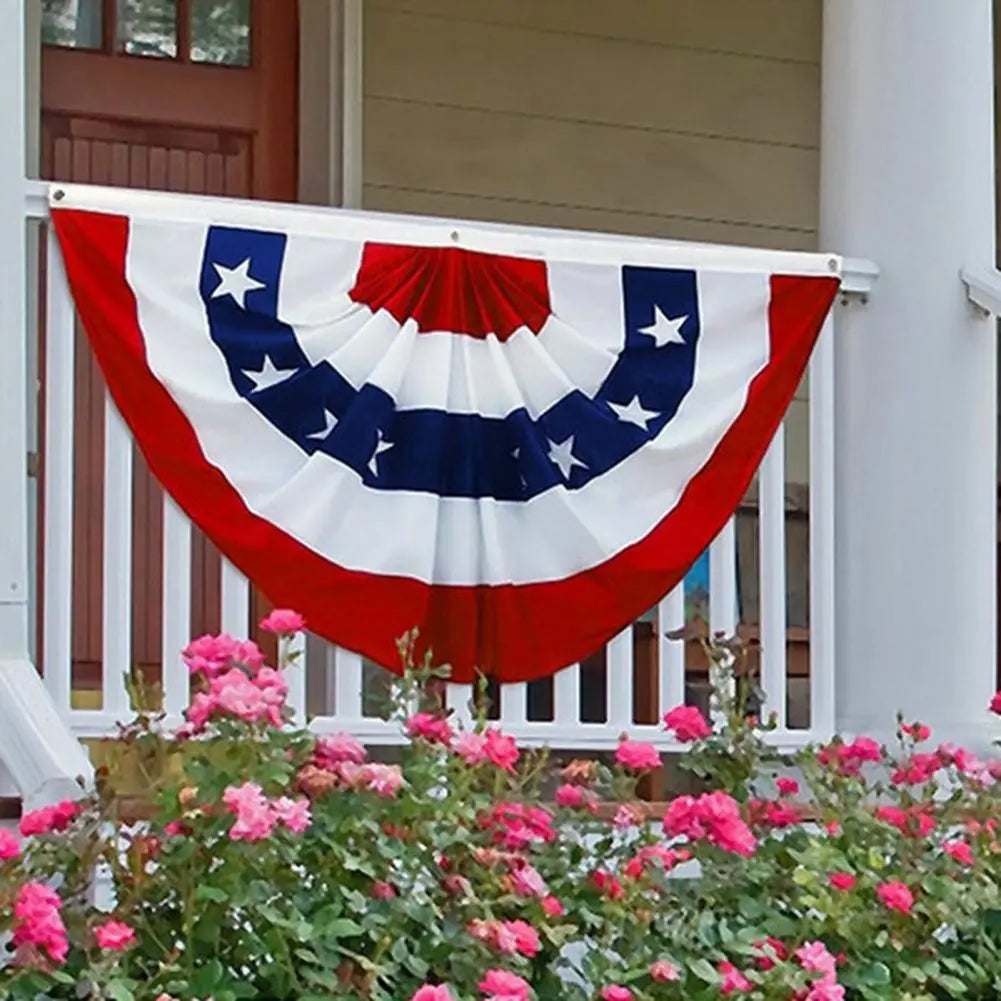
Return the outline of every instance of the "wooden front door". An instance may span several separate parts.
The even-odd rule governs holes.
[[[296,0],[43,0],[41,172],[46,179],[236,197],[294,201],[296,194],[298,16]],[[102,638],[103,380],[83,337],[78,331],[75,380],[74,614],[72,642],[75,685],[87,687],[100,677]],[[162,493],[137,451],[133,487],[133,662],[156,677],[161,655]],[[193,546],[192,634],[219,629],[219,557],[197,532]]]

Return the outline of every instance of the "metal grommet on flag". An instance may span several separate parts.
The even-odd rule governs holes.
[[[470,225],[462,233],[435,222],[67,186],[50,205],[74,299],[112,395],[157,478],[222,552],[275,601],[301,610],[319,634],[394,669],[397,637],[414,627],[462,682],[479,670],[509,682],[548,675],[596,649],[675,586],[737,506],[795,391],[839,283],[840,260],[828,256],[695,246]]]

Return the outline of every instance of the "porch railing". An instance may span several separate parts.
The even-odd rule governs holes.
[[[75,314],[55,239],[46,239],[42,256],[45,351],[42,462],[44,477],[40,500],[42,585],[37,611],[45,683],[58,711],[79,737],[110,735],[131,711],[123,677],[132,670],[133,446],[129,432],[109,397],[104,407],[102,642],[99,709],[75,707],[72,668],[74,485]],[[832,322],[827,320],[809,369],[809,724],[795,729],[788,721],[785,428],[779,430],[760,469],[758,478],[761,681],[766,696],[765,713],[777,713],[776,743],[793,746],[825,737],[832,730],[834,707],[834,398]],[[686,699],[686,644],[666,635],[685,624],[685,597],[680,586],[653,610],[643,713],[636,714],[633,629],[627,629],[608,644],[605,654],[604,722],[582,713],[582,690],[589,682],[579,665],[570,665],[553,678],[548,719],[534,718],[526,684],[507,685],[500,690],[499,717],[505,730],[524,743],[593,751],[612,747],[624,731],[670,750],[672,741],[656,724],[645,722]],[[346,730],[371,743],[391,744],[401,740],[397,727],[368,708],[363,688],[371,672],[357,654],[311,639],[291,679],[290,703],[320,732]],[[188,641],[192,607],[192,526],[177,506],[167,497],[162,509],[162,646],[160,679],[164,710],[177,717],[188,702],[189,677],[177,653]],[[732,518],[710,549],[709,629],[732,634],[738,623],[735,523]],[[247,633],[251,607],[249,582],[224,560],[221,575],[221,626],[236,634]],[[30,185],[25,216],[45,232],[46,211],[43,184]],[[462,716],[471,693],[467,686],[448,685],[448,702]],[[849,271],[845,290],[863,290],[867,279]]]

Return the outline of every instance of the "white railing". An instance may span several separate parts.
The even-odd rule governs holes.
[[[46,252],[44,400],[43,593],[40,613],[45,685],[56,707],[79,737],[109,735],[130,710],[123,678],[132,668],[131,631],[132,573],[132,441],[110,398],[105,403],[101,709],[74,708],[72,679],[75,315],[55,239],[48,239]],[[786,519],[785,439],[780,428],[760,469],[758,487],[761,669],[767,713],[774,711],[780,724],[773,740],[789,747],[824,738],[832,730],[834,709],[833,589],[834,407],[832,321],[827,321],[810,366],[809,635],[809,726],[797,729],[788,726]],[[530,719],[528,685],[507,685],[500,693],[499,718],[504,728],[524,743],[585,750],[610,748],[625,730],[670,751],[671,741],[656,724],[637,723],[634,714],[634,630],[627,629],[609,643],[605,652],[605,722],[583,722],[581,696],[588,683],[579,665],[570,665],[551,680],[551,720]],[[366,711],[365,678],[371,675],[358,654],[310,640],[292,682],[291,704],[320,732],[346,730],[375,745],[400,742],[398,726]],[[192,526],[168,497],[162,512],[162,692],[165,711],[176,717],[187,703],[190,681],[177,653],[188,640],[192,608]],[[644,718],[654,718],[686,699],[686,644],[666,635],[684,625],[684,595],[680,586],[653,610],[654,675]],[[713,630],[732,634],[738,623],[735,523],[732,518],[710,548],[709,626]],[[221,625],[227,631],[244,635],[250,624],[250,588],[246,579],[224,560],[221,575]],[[471,686],[448,685],[447,700],[460,717],[468,714]],[[42,185],[30,187],[27,216],[44,221],[46,212]],[[844,287],[847,292],[865,292],[873,275],[849,268]]]

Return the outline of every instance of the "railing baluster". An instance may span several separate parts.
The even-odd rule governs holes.
[[[580,664],[573,664],[557,673],[554,678],[554,723],[561,727],[579,726],[580,718]]]
[[[607,711],[609,726],[626,729],[633,725],[634,660],[633,653],[633,629],[630,625],[611,640],[606,649]]]
[[[500,689],[500,720],[501,726],[516,727],[523,726],[527,719],[527,684],[523,682],[503,684]]]
[[[47,233],[46,256],[46,324],[44,478],[43,653],[45,683],[58,711],[70,709],[72,684],[73,516],[73,483],[75,314],[56,237],[50,228]]]
[[[834,595],[834,490],[834,321],[830,314],[823,326],[810,366],[810,404],[809,408],[810,440],[809,526],[810,544],[810,728],[818,738],[824,739],[833,731],[835,698]]]
[[[105,394],[105,458],[103,532],[103,669],[102,682],[103,708],[106,712],[125,713],[130,707],[124,679],[132,670],[131,618],[132,596],[132,489],[133,445],[129,431],[110,396]]]
[[[449,683],[446,688],[446,703],[448,708],[453,710],[454,718],[459,722],[467,726],[472,723],[474,718],[471,705],[474,693],[473,685]]]
[[[290,665],[286,673],[288,688],[287,704],[293,710],[293,721],[298,725],[303,725],[306,720],[306,673],[308,666],[308,647],[305,633],[298,633],[289,640],[281,639],[280,643],[287,643],[286,654],[289,658]]]
[[[362,659],[359,654],[337,647],[335,655],[335,715],[348,726],[362,717]]]
[[[738,621],[736,569],[736,545],[735,518],[731,516],[710,547],[710,587],[709,624],[712,634],[721,633],[730,636],[735,632]]]
[[[163,708],[169,715],[179,714],[188,704],[190,691],[188,670],[180,658],[180,653],[190,640],[191,612],[191,544],[192,532],[190,522],[169,495],[165,494],[163,508],[163,597],[162,652]]]
[[[786,727],[787,682],[786,623],[787,579],[785,537],[785,497],[784,426],[780,426],[763,460],[759,476],[760,627],[762,668],[761,679],[766,698],[765,715],[775,713],[778,727]]]
[[[685,644],[683,640],[672,640],[666,635],[683,627],[685,623],[684,598],[684,583],[683,581],[659,603],[657,615],[659,665],[659,716],[663,716],[670,709],[685,702]]]
[[[247,635],[249,624],[249,605],[250,597],[248,580],[226,558],[221,559],[221,626],[223,631],[239,638]]]

